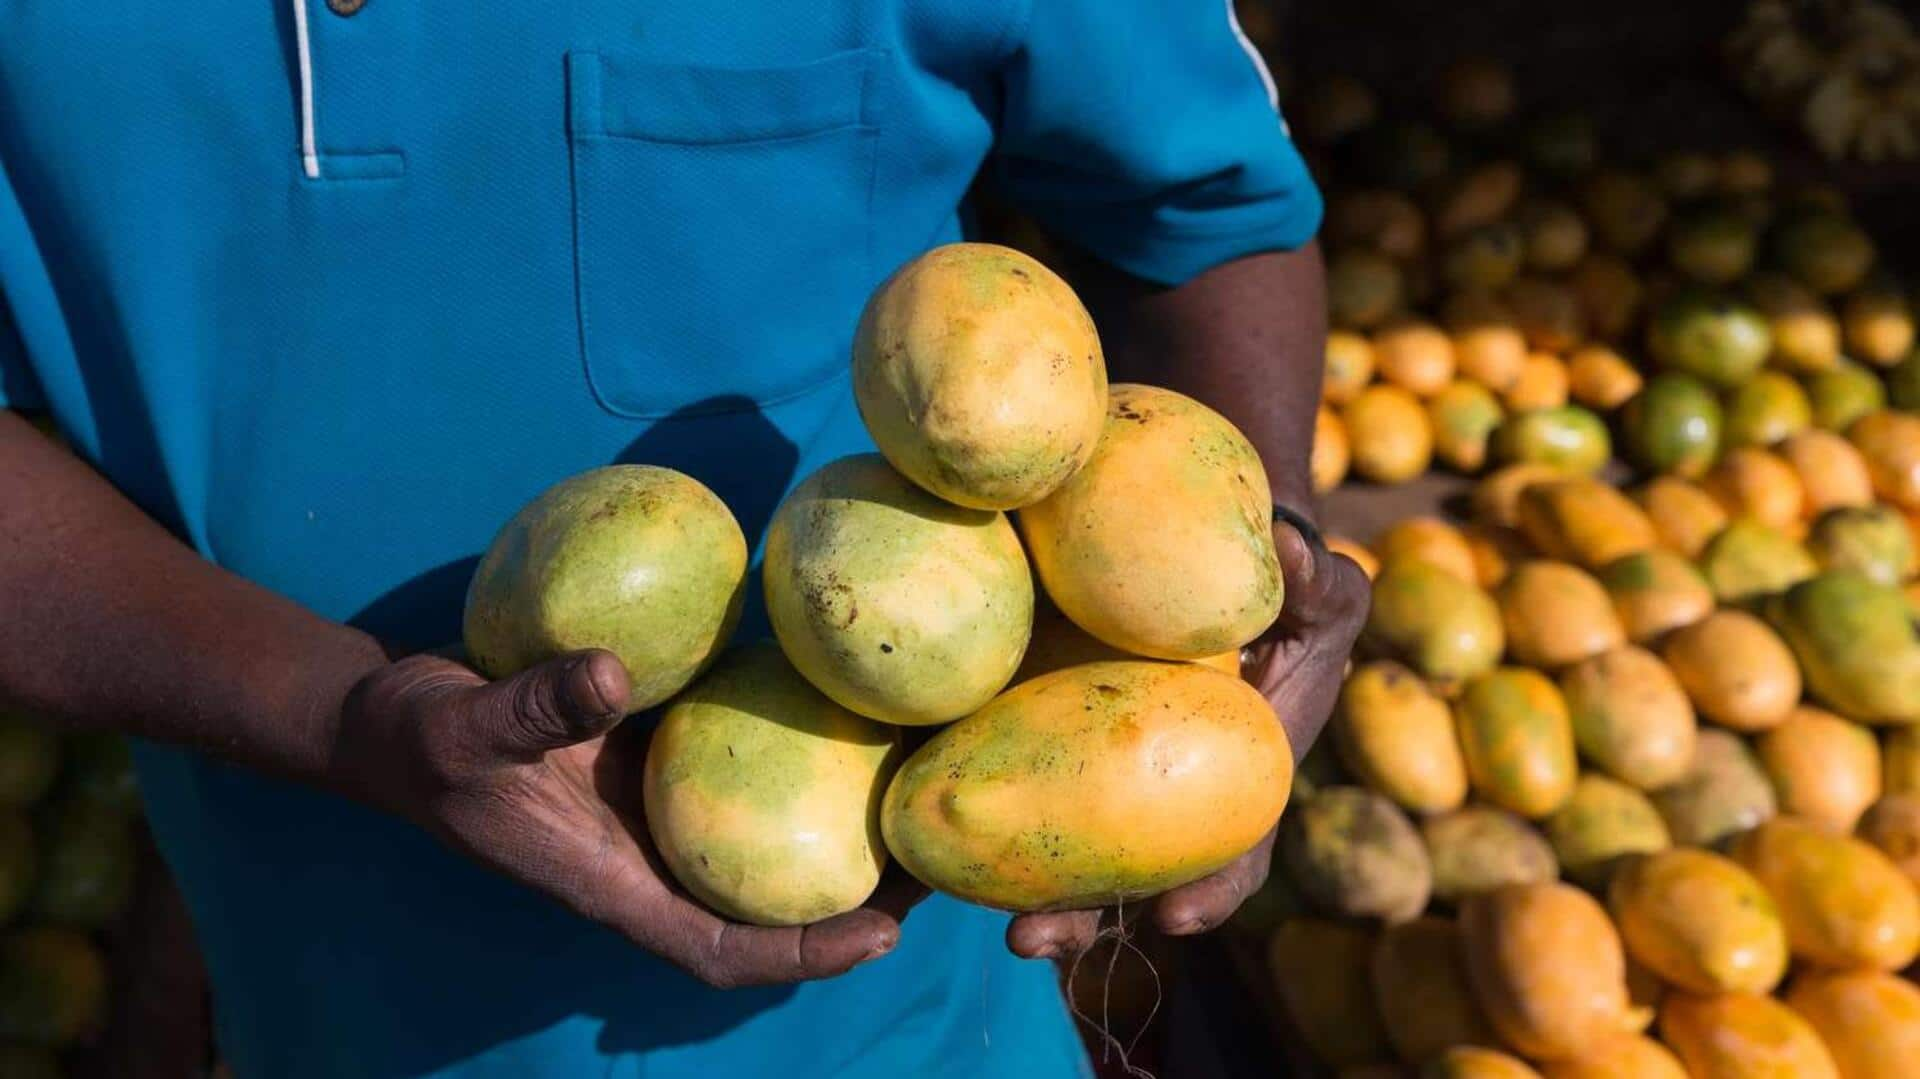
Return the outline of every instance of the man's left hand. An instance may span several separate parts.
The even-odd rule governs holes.
[[[1332,553],[1285,523],[1276,523],[1273,531],[1285,582],[1284,608],[1273,626],[1243,653],[1243,675],[1265,695],[1285,728],[1297,762],[1317,738],[1333,708],[1341,686],[1349,654],[1367,614],[1370,591],[1366,576],[1353,560]],[[1190,935],[1218,927],[1267,879],[1275,833],[1271,830],[1258,845],[1220,871],[1156,897],[1149,903],[1156,928],[1168,935]],[[1006,935],[1010,949],[1024,958],[1072,957],[1092,945],[1100,931],[1101,910],[1083,910],[1020,915],[1013,920]]]

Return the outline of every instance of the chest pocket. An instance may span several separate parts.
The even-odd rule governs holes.
[[[879,67],[877,50],[855,50],[794,67],[730,68],[662,64],[615,53],[573,52],[567,61],[578,314],[587,378],[602,405],[635,418],[732,411],[796,396],[841,376],[847,365],[846,347],[872,281],[872,202],[877,136],[873,82]]]

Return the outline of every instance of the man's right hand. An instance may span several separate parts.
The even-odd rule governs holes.
[[[676,886],[651,848],[639,794],[646,734],[620,725],[629,699],[629,681],[617,658],[602,650],[563,657],[492,684],[461,664],[427,655],[404,659],[366,675],[346,696],[327,773],[336,789],[411,820],[482,863],[549,894],[584,917],[609,926],[712,986],[721,988],[794,982],[834,976],[889,951],[897,941],[905,911],[923,892],[908,883],[889,881],[867,906],[806,927],[766,928],[729,922],[706,910]]]

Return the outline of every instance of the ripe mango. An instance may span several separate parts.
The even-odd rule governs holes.
[[[1735,992],[1769,993],[1779,982],[1787,970],[1788,946],[1785,928],[1773,899],[1758,880],[1732,860],[1704,850],[1676,847],[1628,864],[1613,878],[1607,893],[1608,904],[1631,957],[1683,991],[1698,993]]]
[[[1819,574],[1766,601],[1765,615],[1792,649],[1815,696],[1842,715],[1867,723],[1905,724],[1920,721],[1920,643],[1901,593],[1855,572],[1841,570]]]
[[[1570,720],[1559,690],[1545,676],[1525,668],[1505,667],[1469,680],[1455,706],[1456,724],[1473,791],[1492,803],[1529,818],[1542,818],[1557,809],[1572,795],[1577,767]]]
[[[1506,643],[1500,612],[1492,598],[1475,585],[1431,564],[1417,561],[1384,567],[1374,581],[1371,607],[1362,638],[1367,648],[1377,654],[1400,660],[1437,685],[1443,693],[1468,678],[1488,670],[1497,663]]]
[[[1603,771],[1642,790],[1655,790],[1683,779],[1693,764],[1697,735],[1695,710],[1675,676],[1654,654],[1629,645],[1591,658],[1563,672],[1559,681],[1568,709],[1579,751]]]
[[[1630,1022],[1624,953],[1619,938],[1601,905],[1571,884],[1510,885],[1463,902],[1460,921],[1467,968],[1476,999],[1503,1041],[1531,1058],[1544,1060],[1574,1058],[1595,1042],[1628,1031]]]
[[[1787,1006],[1767,996],[1744,993],[1728,993],[1702,996],[1685,993],[1670,993],[1660,1008],[1660,1031],[1662,1039],[1678,1056],[1691,1076],[1734,1079],[1841,1079],[1832,1057],[1813,1028]]]
[[[1898,971],[1920,954],[1920,896],[1892,862],[1870,844],[1850,836],[1828,834],[1807,821],[1777,816],[1733,840],[1729,854],[1765,886],[1778,905],[1794,957],[1821,966],[1839,969],[1865,968]]]
[[[1881,972],[1809,972],[1797,977],[1784,998],[1787,1004],[1813,1027],[1832,1055],[1843,1079],[1909,1079],[1920,1060],[1920,990],[1911,981]]]

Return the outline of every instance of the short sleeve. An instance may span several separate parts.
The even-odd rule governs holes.
[[[1180,283],[1217,264],[1258,251],[1296,249],[1310,240],[1320,224],[1322,199],[1279,114],[1271,76],[1233,17],[1231,0],[1143,0],[1119,6],[1108,0],[1030,0],[1031,9],[1014,28],[1001,75],[1002,107],[996,145],[998,184],[1016,204],[1071,241],[1135,275],[1166,284]]]
[[[24,342],[5,299],[0,296],[0,409],[30,411],[45,408],[45,403],[39,385],[28,363]]]

